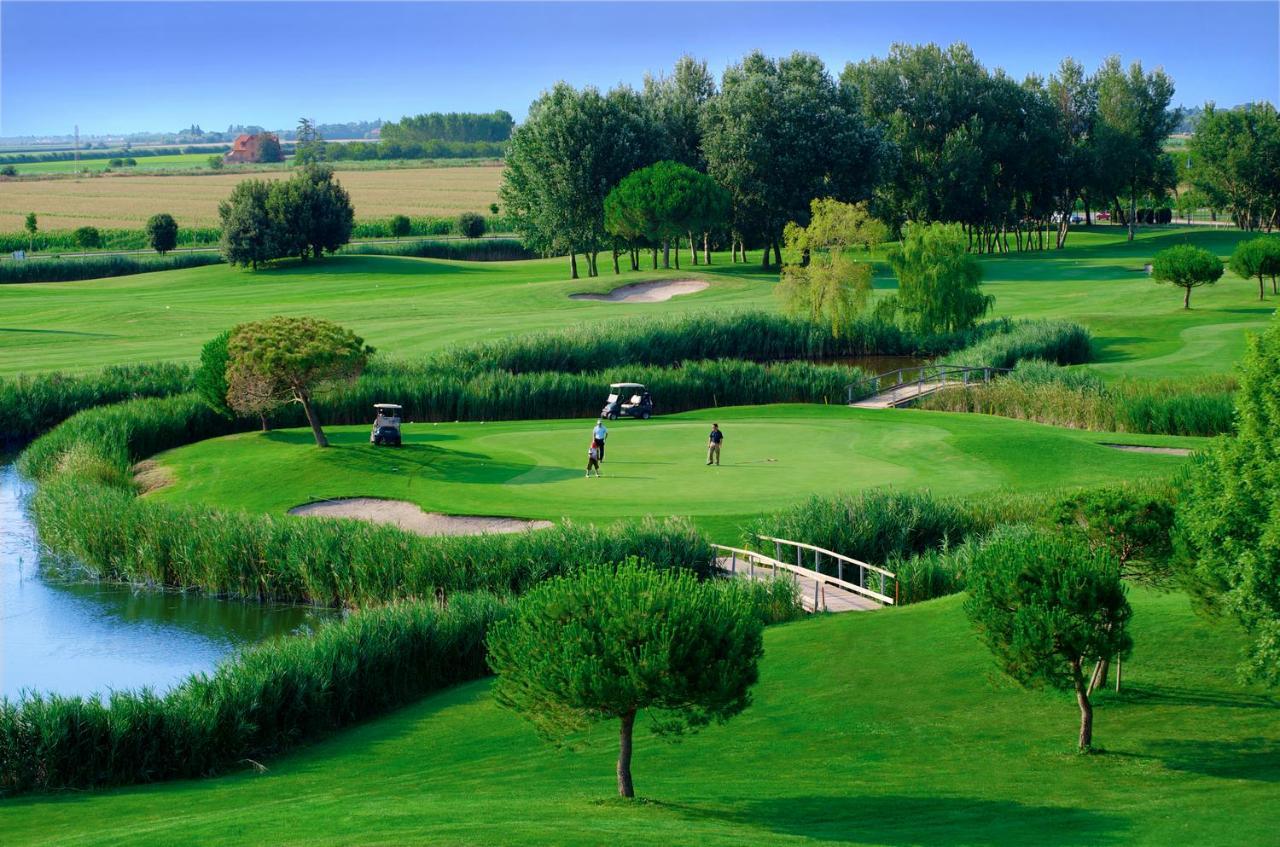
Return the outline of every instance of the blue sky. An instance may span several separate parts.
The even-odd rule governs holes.
[[[250,2],[55,3],[3,1],[0,11],[0,135],[67,134],[77,122],[83,134],[172,129],[198,123],[207,129],[224,129],[229,123],[292,126],[302,114],[323,122],[383,118],[429,111],[506,109],[521,118],[529,102],[556,80],[607,87],[621,81],[639,86],[645,72],[667,69],[684,52],[706,59],[717,74],[752,48],[778,54],[801,50],[817,53],[836,74],[846,62],[884,53],[894,41],[968,41],[982,61],[1019,77],[1029,72],[1049,73],[1066,54],[1091,67],[1111,53],[1165,67],[1177,83],[1176,101],[1190,106],[1212,99],[1225,106],[1256,99],[1280,100],[1280,2],[1092,2],[739,4]]]

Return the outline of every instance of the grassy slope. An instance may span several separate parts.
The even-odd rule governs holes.
[[[269,762],[271,773],[115,791],[0,800],[0,828],[7,844],[483,844],[776,845],[834,843],[953,845],[1273,844],[1275,787],[1280,780],[1280,732],[1274,699],[1231,682],[1240,640],[1233,630],[1195,618],[1183,596],[1134,593],[1136,653],[1125,668],[1126,692],[1099,696],[1095,738],[1106,754],[1086,757],[1073,754],[1077,714],[1069,694],[1023,691],[992,675],[992,662],[965,622],[958,597],[881,613],[813,619],[769,630],[755,705],[731,722],[673,746],[639,733],[635,764],[638,793],[648,802],[611,801],[615,727],[602,725],[579,752],[557,751],[540,742],[520,718],[495,707],[484,681],[460,687],[279,761]]]
[[[347,257],[253,274],[220,266],[87,282],[0,286],[0,375],[59,369],[81,372],[112,363],[195,359],[202,342],[219,330],[244,320],[276,314],[311,314],[343,321],[388,354],[413,355],[480,338],[624,316],[733,308],[777,308],[771,289],[776,276],[760,274],[757,264],[732,266],[723,255],[708,270],[716,281],[709,290],[659,304],[615,304],[567,300],[567,294],[655,277],[688,277],[691,271],[608,274],[596,280],[567,281],[564,259],[486,265],[378,257]],[[1178,289],[1154,285],[1140,270],[1154,251],[1187,238],[1227,255],[1239,235],[1191,228],[1144,231],[1133,245],[1125,244],[1119,227],[1072,233],[1068,250],[983,259],[997,315],[1066,317],[1084,322],[1099,337],[1101,368],[1113,374],[1168,376],[1228,371],[1243,350],[1244,330],[1260,328],[1276,305],[1275,297],[1259,304],[1255,286],[1229,274],[1214,288],[1196,290],[1191,313],[1183,312]],[[877,285],[891,289],[893,280],[882,267]]]
[[[406,426],[406,446],[400,450],[370,447],[367,427],[330,428],[331,450],[316,450],[309,430],[251,433],[207,441],[164,454],[160,461],[172,470],[176,483],[149,496],[171,501],[197,500],[222,506],[277,512],[314,500],[353,496],[405,499],[439,512],[603,521],[641,515],[688,514],[721,541],[734,541],[744,517],[794,504],[813,494],[887,485],[930,489],[939,494],[968,494],[983,491],[1045,489],[1173,473],[1184,461],[1175,457],[1121,452],[1096,443],[1119,438],[990,416],[797,405],[718,409],[611,424],[604,479],[583,479],[590,423],[577,420]],[[713,419],[726,431],[722,466],[705,467],[705,436]],[[1203,439],[1123,436],[1124,442],[1197,446]]]

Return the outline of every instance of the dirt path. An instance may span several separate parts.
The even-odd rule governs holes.
[[[570,299],[625,303],[648,303],[663,302],[680,295],[696,293],[709,287],[709,283],[704,280],[687,279],[632,283],[618,287],[607,293],[577,293],[569,295]]]
[[[1189,456],[1193,451],[1188,448],[1165,447],[1108,443],[1103,442],[1102,445],[1114,449],[1132,452],[1177,456]]]
[[[289,510],[290,515],[337,518],[351,518],[392,525],[417,534],[431,536],[445,536],[493,533],[510,533],[551,527],[553,523],[543,520],[533,521],[513,518],[476,516],[453,516],[423,511],[418,505],[403,501],[368,498],[350,498],[305,504]]]

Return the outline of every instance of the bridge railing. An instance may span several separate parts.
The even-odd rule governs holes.
[[[800,577],[814,582],[812,597],[807,591],[801,595],[802,605],[809,611],[827,610],[826,591],[828,587],[855,594],[885,605],[894,605],[895,598],[860,584],[796,564],[792,564],[767,555],[758,551],[716,544],[712,544],[720,559],[727,559],[729,572],[736,575],[741,571],[751,578],[756,578],[758,569],[766,572],[773,578],[789,578],[798,583]],[[893,588],[896,596],[896,579]],[[891,576],[891,572],[883,571]]]
[[[758,540],[774,544],[776,560],[782,560],[786,547],[794,557],[796,567],[804,568],[821,575],[825,579],[831,579],[822,569],[824,564],[830,563],[836,570],[834,580],[851,590],[885,605],[897,604],[898,592],[898,581],[894,572],[812,544],[764,535],[757,535]],[[806,568],[803,561],[807,553],[811,556],[812,568]],[[846,570],[850,576],[846,581]]]
[[[976,382],[990,382],[997,374],[1010,372],[1011,368],[982,367],[942,364],[927,364],[900,368],[860,380],[846,386],[847,402],[851,404],[858,400],[904,385],[916,384],[918,395],[924,393],[925,386],[929,384],[959,382],[966,386]]]

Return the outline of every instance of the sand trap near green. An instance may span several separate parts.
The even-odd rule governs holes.
[[[366,426],[327,428],[333,447],[317,449],[308,430],[245,433],[191,445],[157,456],[173,482],[146,497],[284,514],[291,508],[324,499],[368,497],[407,501],[435,513],[604,522],[626,517],[687,515],[718,537],[732,539],[742,518],[794,504],[810,496],[882,486],[930,490],[939,495],[1063,488],[1119,480],[1170,476],[1187,460],[1183,457],[1116,450],[1102,442],[1195,448],[1203,439],[1082,432],[995,417],[905,410],[852,409],[841,406],[781,405],[719,409],[611,423],[602,478],[583,478],[593,420],[568,420],[405,425],[403,449],[371,447]],[[725,431],[722,466],[706,467],[706,437],[713,420]]]

